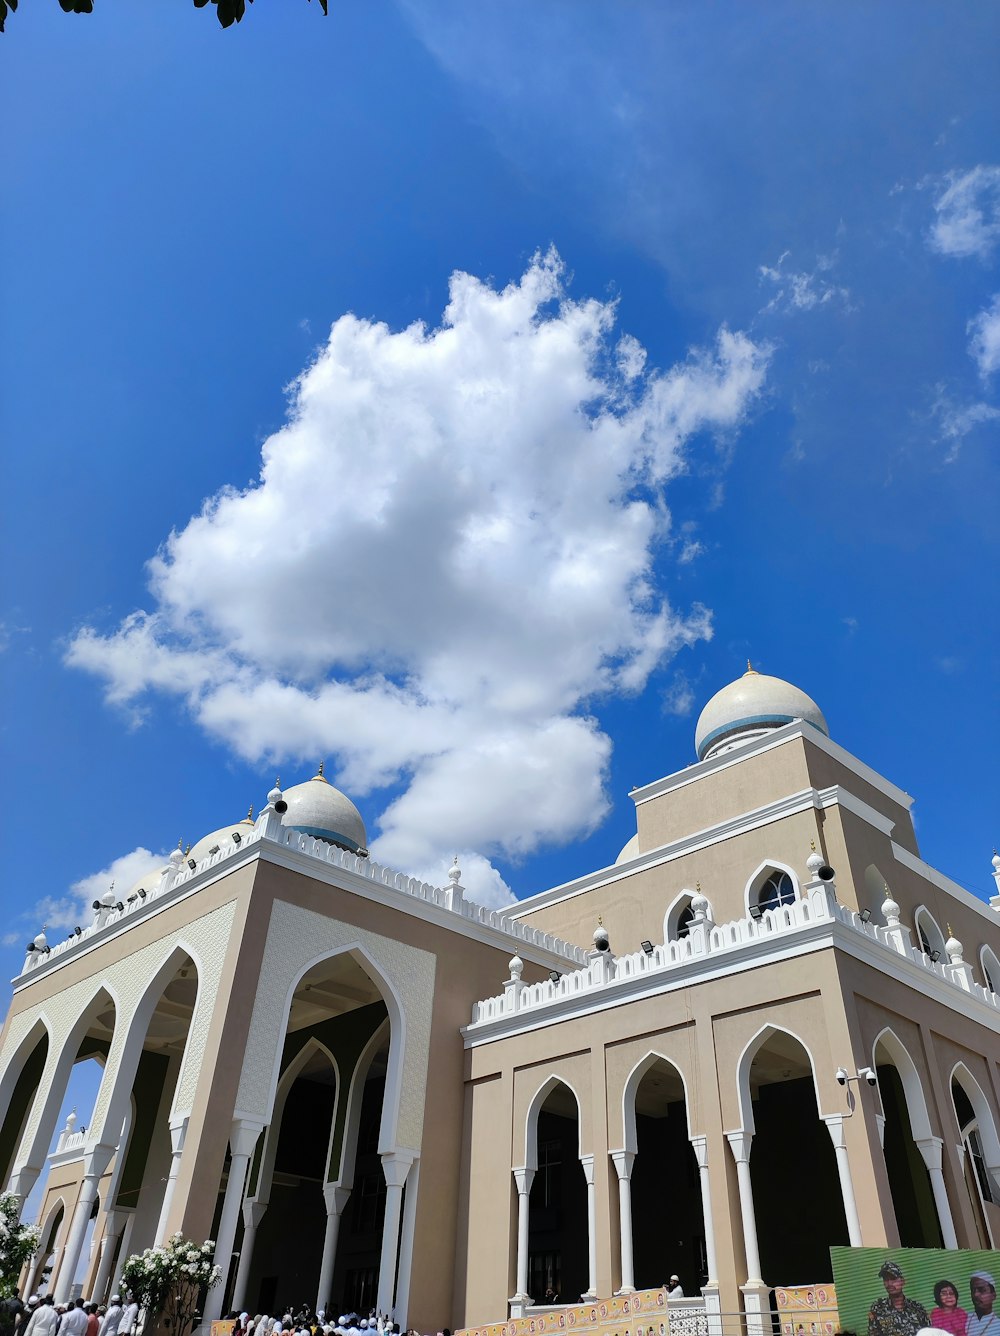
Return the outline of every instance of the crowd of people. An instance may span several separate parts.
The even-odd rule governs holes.
[[[231,1336],[400,1336],[400,1325],[391,1321],[389,1315],[380,1315],[373,1309],[365,1318],[356,1312],[338,1315],[336,1319],[321,1310],[315,1313],[306,1307],[294,1315],[287,1310],[281,1318],[263,1314],[251,1315],[246,1312],[228,1314],[228,1319],[235,1323]],[[450,1330],[446,1328],[435,1336],[451,1336]],[[408,1331],[405,1336],[421,1336],[416,1331]]]
[[[2,1327],[7,1336],[133,1336],[139,1316],[139,1305],[133,1301],[124,1301],[120,1295],[113,1295],[108,1305],[100,1305],[80,1299],[58,1304],[51,1294],[43,1296],[32,1294],[24,1301],[18,1296],[5,1300]]]

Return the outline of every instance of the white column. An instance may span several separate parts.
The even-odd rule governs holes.
[[[588,1290],[582,1297],[584,1301],[590,1301],[597,1297],[597,1245],[596,1222],[596,1193],[594,1156],[590,1154],[580,1156],[587,1186],[588,1250]]]
[[[62,1296],[68,1299],[72,1288],[99,1182],[115,1150],[115,1146],[98,1144],[87,1151],[84,1160],[84,1172],[80,1190],[65,1247],[59,1277]]]
[[[748,1274],[746,1285],[751,1286],[763,1286],[763,1281],[760,1275],[760,1265],[751,1176],[749,1164],[753,1133],[742,1131],[726,1133],[736,1163],[745,1251]]]
[[[323,1189],[327,1215],[316,1307],[318,1311],[321,1307],[325,1308],[329,1318],[329,1307],[341,1217],[351,1193],[351,1188],[339,1186],[333,1183],[325,1183]]]
[[[919,1139],[915,1142],[927,1167],[945,1249],[955,1249],[959,1247],[942,1168],[942,1153],[943,1143],[941,1138],[933,1136]]]
[[[125,1211],[118,1209],[111,1209],[106,1212],[106,1220],[101,1259],[93,1288],[93,1297],[96,1302],[103,1303],[106,1298],[111,1269],[118,1241],[122,1234],[128,1217]]]
[[[247,1199],[243,1204],[244,1230],[239,1262],[234,1283],[232,1307],[242,1310],[246,1298],[256,1233],[260,1222],[268,1206],[268,1202],[255,1199]]]
[[[396,1301],[393,1320],[400,1325],[401,1330],[406,1330],[410,1286],[411,1282],[416,1213],[418,1199],[420,1162],[418,1158],[414,1163],[407,1180],[407,1185],[404,1200]]]
[[[394,1308],[395,1276],[398,1257],[400,1224],[403,1189],[409,1171],[416,1154],[411,1150],[397,1149],[380,1153],[386,1184],[386,1200],[383,1226],[378,1289],[376,1304],[378,1313],[391,1313]]]
[[[829,1115],[823,1119],[830,1134],[834,1146],[842,1196],[849,1234],[849,1242],[851,1247],[862,1247],[862,1241],[860,1221],[857,1208],[846,1138],[845,1118],[843,1114]]]
[[[618,1150],[609,1152],[618,1175],[621,1266],[621,1286],[618,1292],[622,1294],[630,1294],[634,1292],[633,1228],[630,1186],[630,1178],[635,1159],[635,1152]]]
[[[263,1125],[259,1122],[236,1118],[232,1122],[229,1140],[231,1157],[214,1258],[222,1273],[222,1284],[208,1291],[203,1318],[203,1326],[219,1318],[225,1298],[226,1284],[230,1268],[238,1218],[243,1198],[248,1165]]]
[[[509,1301],[512,1307],[511,1316],[520,1316],[520,1310],[531,1303],[531,1298],[527,1291],[528,1278],[529,1204],[530,1193],[535,1173],[535,1168],[520,1167],[512,1169],[518,1194],[517,1278],[516,1294]],[[517,1314],[513,1311],[515,1307],[519,1310]]]
[[[155,1237],[157,1244],[165,1243],[168,1220],[180,1167],[181,1158],[189,1120],[186,1116],[170,1123],[171,1151],[171,1162]]]
[[[703,1214],[703,1222],[706,1245],[706,1257],[708,1276],[706,1286],[716,1286],[718,1282],[717,1261],[708,1166],[707,1137],[703,1135],[691,1137],[691,1144],[698,1164]]]

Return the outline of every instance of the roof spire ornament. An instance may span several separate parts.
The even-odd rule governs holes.
[[[751,661],[748,656],[747,663],[747,667],[746,671],[745,676],[754,675],[754,676],[758,675],[757,670],[753,669]]]

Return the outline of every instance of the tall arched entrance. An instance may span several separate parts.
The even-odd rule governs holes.
[[[362,953],[348,950],[315,963],[299,980],[292,994],[270,1119],[259,1139],[250,1164],[234,1251],[239,1256],[224,1304],[270,1313],[284,1311],[284,1305],[305,1303],[331,1312],[366,1311],[377,1304],[387,1229],[395,1228],[391,1258],[393,1291],[399,1278],[399,1238],[408,1218],[405,1182],[394,1195],[385,1163],[384,1111],[391,1050],[389,1012],[373,969]]]
[[[527,1268],[527,1292],[535,1303],[576,1302],[590,1287],[587,1182],[580,1157],[580,1112],[576,1094],[562,1081],[554,1080],[531,1112],[528,1131],[529,1152],[533,1147],[534,1178],[530,1187]]]
[[[634,1287],[641,1290],[662,1285],[667,1276],[677,1273],[687,1293],[697,1293],[708,1278],[707,1256],[699,1168],[690,1140],[684,1084],[678,1068],[662,1057],[652,1054],[633,1073],[626,1087],[624,1108],[627,1152],[635,1155],[628,1164]],[[623,1190],[622,1173],[619,1167],[619,1192]]]
[[[832,1281],[829,1246],[850,1242],[837,1159],[830,1131],[820,1116],[811,1058],[803,1043],[787,1031],[772,1029],[744,1055],[744,1098],[752,1101],[749,1122],[753,1133],[749,1164],[761,1275],[769,1286]]]
[[[943,1235],[929,1170],[917,1139],[925,1145],[932,1140],[930,1123],[918,1073],[908,1052],[892,1031],[883,1031],[875,1045],[874,1060],[884,1120],[883,1133],[883,1151],[901,1247],[943,1247]]]

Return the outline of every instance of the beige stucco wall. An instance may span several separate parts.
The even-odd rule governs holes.
[[[524,1162],[525,1119],[531,1099],[551,1075],[563,1077],[579,1094],[581,1148],[594,1153],[597,1172],[598,1290],[609,1295],[619,1284],[617,1180],[607,1153],[623,1145],[622,1101],[627,1077],[648,1053],[658,1053],[674,1063],[684,1079],[690,1132],[706,1136],[723,1311],[736,1312],[746,1271],[735,1166],[724,1134],[744,1124],[736,1075],[741,1055],[764,1025],[786,1029],[801,1039],[811,1055],[821,1117],[849,1114],[845,1093],[834,1077],[841,1064],[853,1071],[870,1061],[873,1036],[894,1017],[912,1016],[907,1035],[924,1032],[933,1057],[922,1065],[922,1078],[942,1101],[945,1077],[960,1052],[989,1094],[1000,1124],[1000,1047],[994,1032],[829,947],[800,957],[735,972],[729,976],[482,1044],[469,1050],[467,1069],[466,1170],[469,1192],[464,1297],[455,1319],[468,1327],[502,1319],[514,1279],[510,1241],[516,1237],[516,1203],[510,1170]],[[896,1245],[898,1239],[878,1130],[876,1093],[863,1086],[855,1113],[843,1121],[864,1245]],[[945,1174],[961,1243],[970,1246],[972,1225],[959,1201],[965,1189],[954,1145],[959,1135],[952,1112],[936,1124],[952,1152],[945,1157]],[[770,1284],[789,1283],[802,1278],[769,1276]]]

